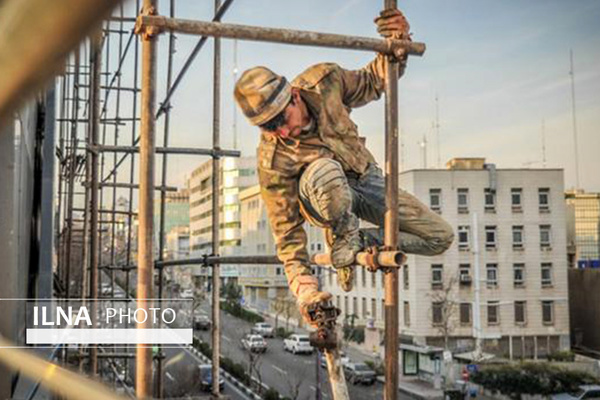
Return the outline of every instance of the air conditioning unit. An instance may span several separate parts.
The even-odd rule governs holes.
[[[460,278],[460,283],[463,284],[471,284],[472,280],[471,276],[469,275],[461,275]]]

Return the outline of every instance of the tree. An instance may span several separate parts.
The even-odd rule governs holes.
[[[255,376],[258,383],[258,387],[257,389],[259,394],[261,394],[263,388],[262,383],[262,375],[261,371],[262,361],[262,357],[263,353],[255,352],[249,350],[247,351],[248,361],[248,368],[247,373],[251,381],[253,376]]]
[[[440,287],[434,289],[429,296],[432,301],[432,307],[430,315],[433,326],[436,328],[444,340],[444,348],[449,351],[449,339],[457,325],[456,311],[458,307],[458,303],[455,298],[455,292],[457,281],[456,276],[445,276]]]

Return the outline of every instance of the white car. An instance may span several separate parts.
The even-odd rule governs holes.
[[[266,352],[267,348],[267,344],[263,337],[259,335],[249,334],[242,338],[240,342],[242,348],[251,352],[255,352],[262,353]]]
[[[284,350],[292,352],[293,354],[304,353],[312,354],[314,350],[310,343],[308,335],[298,334],[292,334],[290,337],[284,340]]]
[[[260,335],[263,337],[268,337],[273,338],[274,336],[274,329],[270,324],[266,323],[256,323],[251,329],[251,333]]]
[[[193,298],[193,291],[190,289],[185,289],[185,290],[181,292],[181,298]]]
[[[581,385],[576,392],[570,393],[566,393],[556,394],[550,397],[553,400],[575,400],[600,399],[600,385]]]
[[[342,351],[340,351],[340,359],[342,366],[343,367],[350,363],[351,363],[351,361],[349,357]],[[326,354],[322,354],[321,357],[321,364],[320,364],[322,368],[327,368],[327,363],[325,355]]]

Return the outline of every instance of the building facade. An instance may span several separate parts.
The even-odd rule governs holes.
[[[189,198],[189,190],[185,188],[175,192],[166,192],[165,197],[164,232],[164,248],[166,249],[167,236],[174,228],[179,227],[189,228],[190,217]],[[156,253],[159,248],[159,234],[160,222],[161,200],[160,195],[155,196],[153,209],[154,221],[154,247]]]
[[[451,224],[455,230],[455,239],[450,249],[441,255],[432,257],[408,255],[406,266],[399,272],[400,300],[399,313],[401,340],[415,344],[447,347],[457,352],[474,350],[479,344],[483,351],[510,358],[542,356],[569,347],[569,327],[565,214],[563,172],[558,169],[498,169],[481,159],[456,159],[449,162],[447,170],[413,170],[400,174],[400,187],[412,193]],[[331,278],[324,280],[345,317],[353,315],[358,323],[383,328],[383,277],[380,272],[373,274],[359,268],[356,275],[355,289],[349,293],[342,292]]]
[[[239,284],[243,290],[245,304],[262,312],[270,313],[291,314],[296,318],[296,304],[289,290],[283,265],[239,265]],[[240,194],[241,220],[241,246],[237,249],[237,255],[276,255],[276,246],[267,216],[266,209],[261,197],[259,184],[243,190]],[[308,250],[310,254],[325,252],[322,230],[305,223],[304,227],[308,237]],[[315,276],[324,276],[320,269],[314,269]]]
[[[573,265],[579,268],[600,268],[600,193],[586,193],[581,190],[576,191],[570,191],[565,194],[567,208],[568,224],[570,257]]]
[[[257,183],[256,168],[256,157],[242,157],[238,158],[221,158],[219,209],[219,245],[218,254],[223,255],[235,254],[241,243],[240,201],[239,196],[240,191]],[[194,170],[188,182],[190,193],[189,223],[190,231],[190,257],[199,257],[205,254],[213,254],[212,243],[212,177],[213,171],[212,162],[210,159]],[[224,265],[221,268],[221,275],[225,281],[232,279],[237,279],[238,271],[236,267]],[[205,283],[210,275],[210,268],[197,268],[197,274],[201,283]]]

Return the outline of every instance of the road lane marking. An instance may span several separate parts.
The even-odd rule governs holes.
[[[282,374],[283,374],[287,375],[287,371],[285,371],[281,369],[274,365],[272,365],[272,367]]]
[[[175,380],[172,375],[168,372],[166,372],[166,376],[172,381],[176,381]]]
[[[224,335],[221,337],[226,341],[231,342],[231,339]]]

